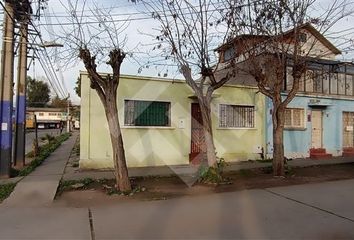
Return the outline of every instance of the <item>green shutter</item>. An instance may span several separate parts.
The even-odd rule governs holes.
[[[134,101],[135,103],[134,110],[135,108],[135,125],[138,126],[168,126],[169,124],[169,109],[170,103],[166,102],[162,102],[142,101]]]

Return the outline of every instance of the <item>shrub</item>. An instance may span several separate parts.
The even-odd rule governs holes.
[[[8,197],[11,193],[15,187],[17,185],[14,183],[7,183],[9,184],[0,185],[0,203]]]
[[[199,182],[215,184],[219,184],[224,182],[228,180],[223,177],[223,175],[224,169],[227,164],[223,158],[219,158],[215,165],[216,166],[208,167],[210,166],[201,165],[199,169],[198,174],[199,179],[198,180]]]

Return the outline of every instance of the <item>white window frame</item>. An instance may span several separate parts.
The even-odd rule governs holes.
[[[294,107],[289,107],[285,109],[287,110],[291,110],[291,125],[285,125],[285,120],[284,123],[284,129],[295,129],[304,130],[305,128],[306,110],[304,108]],[[303,117],[302,118],[301,124],[300,126],[294,125],[294,110],[298,110],[302,111],[302,114],[299,115]],[[285,111],[284,114],[285,115]],[[285,118],[285,116],[283,117]]]

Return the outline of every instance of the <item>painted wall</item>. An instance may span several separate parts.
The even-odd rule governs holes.
[[[195,101],[191,89],[182,81],[131,76],[122,76],[118,92],[119,97],[118,102],[119,114],[128,166],[133,167],[169,165],[189,164],[190,143],[191,135],[191,103]],[[260,94],[256,94],[257,88],[243,88],[235,86],[226,86],[216,91],[212,103],[212,117],[217,155],[224,158],[228,161],[235,161],[260,158],[260,153],[265,141],[264,122],[264,114],[265,98]],[[81,113],[80,144],[80,168],[113,168],[112,152],[107,123],[102,105],[95,91],[89,88],[89,81],[85,73],[81,73]],[[124,126],[124,99],[137,100],[167,101],[171,102],[171,127],[146,127]],[[256,125],[255,129],[219,129],[218,124],[218,112],[220,103],[255,105]]]
[[[286,157],[291,158],[309,157],[309,150],[311,147],[312,128],[311,117],[311,111],[314,109],[322,109],[323,113],[323,147],[326,148],[327,152],[333,154],[333,156],[338,156],[342,154],[343,140],[343,128],[344,128],[342,120],[343,112],[354,112],[354,99],[342,97],[328,97],[312,95],[299,95],[287,106],[290,108],[304,108],[305,110],[304,116],[305,124],[305,128],[301,130],[284,130],[284,148]],[[272,104],[270,99],[266,99],[267,111],[266,110],[267,131],[266,135],[267,141],[267,152],[268,158],[272,156],[273,149],[272,140],[272,125],[271,114]]]

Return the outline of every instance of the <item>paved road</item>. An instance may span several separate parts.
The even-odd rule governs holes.
[[[326,239],[354,239],[354,180],[349,180],[303,185],[273,188],[261,190],[251,190],[194,197],[187,197],[163,201],[138,202],[120,203],[112,207],[104,207],[87,209],[79,208],[72,209],[51,207],[47,208],[11,208],[0,206],[0,239],[59,239],[95,239]]]
[[[26,137],[25,152],[26,154],[32,150],[32,147],[33,141],[35,138],[35,133],[31,131],[26,133]],[[39,129],[38,132],[38,137],[39,139],[47,134],[49,134],[55,136],[61,133],[59,129]]]

